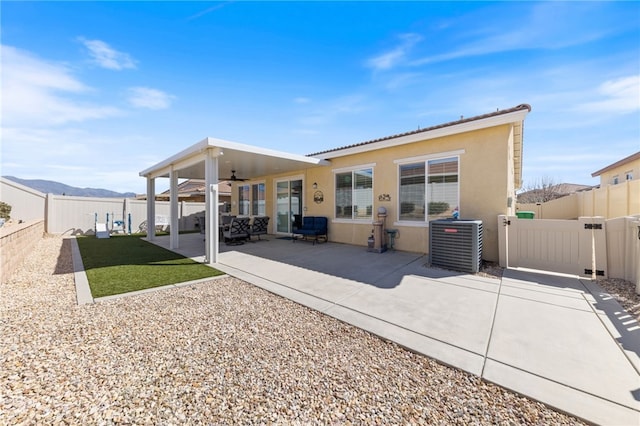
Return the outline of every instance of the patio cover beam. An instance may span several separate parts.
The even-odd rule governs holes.
[[[177,184],[179,178],[188,178],[205,179],[206,185],[205,230],[206,252],[206,263],[212,264],[217,262],[219,245],[218,224],[218,180],[231,176],[234,171],[245,179],[251,179],[275,173],[283,173],[301,170],[312,167],[330,165],[329,161],[318,158],[289,153],[213,138],[207,138],[138,173],[147,179],[147,207],[148,239],[155,238],[155,178],[164,177],[170,178],[170,200],[171,210],[170,243],[173,248],[178,248],[178,203]]]

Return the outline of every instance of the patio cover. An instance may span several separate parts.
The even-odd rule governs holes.
[[[161,177],[170,178],[170,249],[179,248],[178,229],[178,178],[206,179],[206,223],[205,230],[206,252],[206,263],[213,264],[217,262],[219,244],[218,229],[218,180],[228,180],[233,170],[240,179],[251,179],[275,173],[285,173],[316,166],[329,165],[328,161],[317,158],[282,152],[209,137],[139,173],[139,175],[147,179],[147,238],[151,240],[155,239],[155,179]]]

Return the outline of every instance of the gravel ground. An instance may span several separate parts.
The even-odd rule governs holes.
[[[620,279],[604,279],[596,281],[602,288],[619,302],[621,306],[639,322],[640,322],[640,296],[635,291],[635,286],[632,282]]]
[[[231,277],[224,278],[197,285],[82,306],[76,306],[69,241],[56,237],[44,238],[13,279],[1,288],[0,347],[0,424],[506,424],[584,424],[540,404],[382,340],[370,334]]]

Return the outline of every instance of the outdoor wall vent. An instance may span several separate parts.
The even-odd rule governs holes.
[[[446,219],[431,221],[429,225],[429,248],[430,262],[432,266],[472,273],[478,272],[481,265],[483,226],[481,220],[454,220]]]

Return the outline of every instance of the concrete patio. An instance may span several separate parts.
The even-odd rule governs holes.
[[[595,424],[636,425],[640,423],[640,326],[609,296],[594,282],[573,277],[510,269],[499,279],[428,268],[428,257],[420,254],[390,251],[380,254],[367,252],[365,248],[332,243],[315,245],[278,238],[272,235],[267,241],[251,242],[238,246],[220,245],[219,261],[215,267],[233,276],[395,342],[407,348],[476,375]],[[204,260],[204,242],[201,234],[184,234],[179,236],[179,248],[174,251],[200,261]],[[156,237],[153,243],[169,248],[169,237]]]

